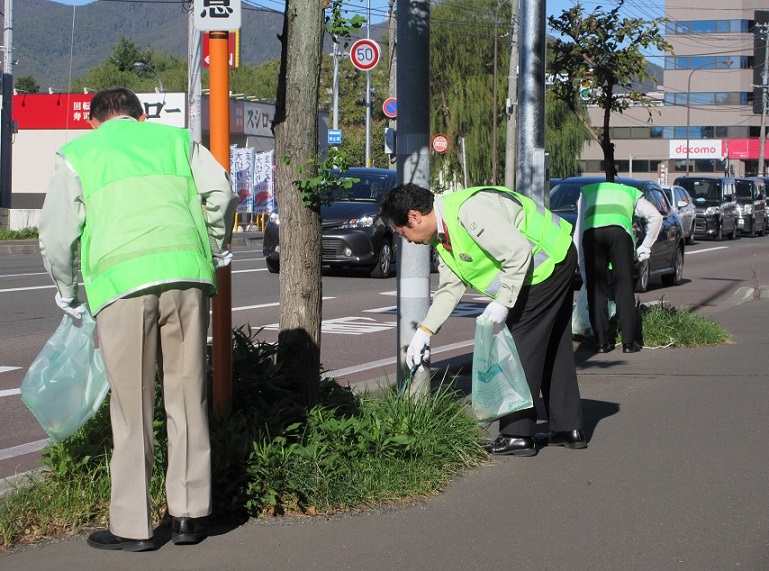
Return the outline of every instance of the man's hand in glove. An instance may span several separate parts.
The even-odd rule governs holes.
[[[83,305],[78,302],[75,298],[64,298],[57,292],[55,296],[55,301],[58,307],[62,309],[65,313],[75,319],[81,319],[84,309]]]
[[[651,252],[650,248],[643,246],[639,246],[637,249],[638,262],[642,262],[648,260]]]
[[[408,347],[406,355],[406,363],[409,368],[413,368],[415,365],[419,365],[429,359],[430,351],[430,340],[431,334],[427,332],[422,328],[419,328],[414,335]]]
[[[479,319],[483,318],[491,320],[494,323],[499,325],[505,323],[509,310],[508,308],[492,300],[487,306],[483,312],[479,317]]]

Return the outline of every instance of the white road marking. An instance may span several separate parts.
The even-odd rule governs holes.
[[[12,396],[19,395],[20,393],[20,389],[9,389],[7,390],[0,390],[0,397]]]
[[[15,370],[20,369],[20,367],[12,366],[0,366],[0,373],[9,372]]]
[[[44,439],[24,444],[1,450],[0,451],[0,460],[4,460],[9,458],[13,458],[38,451],[44,448],[49,443],[49,439]]]
[[[717,250],[728,249],[728,246],[721,246],[717,247],[712,247],[710,248],[693,251],[686,250],[686,254],[684,255],[688,256],[701,253],[708,252],[716,251]]]

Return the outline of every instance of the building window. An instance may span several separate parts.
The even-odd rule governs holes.
[[[666,22],[666,34],[700,34],[723,33],[747,33],[752,27],[754,23],[750,20],[699,20],[695,21]]]

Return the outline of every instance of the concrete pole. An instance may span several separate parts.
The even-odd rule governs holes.
[[[4,25],[3,43],[2,108],[2,117],[0,121],[0,207],[10,209],[12,194],[12,146],[13,124],[12,112],[13,84],[12,33],[13,27],[13,0],[4,0],[3,27]]]
[[[193,142],[202,143],[202,83],[201,79],[202,65],[202,33],[194,27],[194,11],[190,10],[188,18],[188,124]]]
[[[411,182],[426,188],[430,185],[429,129],[430,73],[430,0],[397,0],[397,50],[406,56],[399,59],[397,70],[398,129],[396,143],[398,180],[401,184]],[[397,295],[398,307],[398,385],[402,387],[408,378],[408,372],[405,363],[406,350],[418,326],[426,314],[430,304],[429,246],[411,244],[399,237],[398,253]],[[408,393],[416,398],[429,394],[430,366],[418,368],[408,388]]]
[[[506,111],[507,118],[506,133],[506,142],[504,186],[515,190],[516,156],[516,127],[517,105],[517,94],[518,84],[517,79],[519,54],[518,49],[519,36],[518,32],[519,28],[518,23],[519,0],[511,0],[511,51],[508,76],[508,91]]]
[[[371,70],[366,70],[366,106],[365,129],[365,167],[371,167],[371,84]],[[367,1],[367,24],[366,35],[367,39],[370,39],[370,31],[371,11],[370,0]]]
[[[769,75],[769,26],[763,24],[760,28],[760,32],[763,36],[765,41],[764,52],[764,59],[762,72],[761,99],[761,107],[762,111],[761,115],[760,132],[760,150],[757,175],[762,177],[765,176],[765,154],[766,132],[767,98],[767,89],[769,89],[768,81]]]
[[[231,265],[216,269],[217,285],[217,293],[212,302],[212,313],[213,409],[216,415],[221,418],[230,415],[232,403],[232,334]],[[229,32],[223,31],[209,31],[210,75],[210,139],[209,148],[216,159],[225,169],[230,170],[230,156],[229,141],[230,133],[229,110]]]
[[[520,79],[518,87],[518,159],[516,167],[517,190],[546,207],[550,201],[545,192],[545,180],[546,176],[544,140],[545,124],[545,21],[545,0],[528,0],[521,5],[520,48],[519,65]]]

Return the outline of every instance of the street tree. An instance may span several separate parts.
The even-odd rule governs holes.
[[[40,89],[40,86],[32,75],[28,75],[26,76],[22,76],[16,79],[14,83],[14,88],[22,92],[29,93],[38,93]]]
[[[303,385],[305,404],[309,407],[316,403],[319,397],[322,301],[321,258],[321,225],[320,212],[321,194],[328,179],[328,163],[319,158],[318,105],[323,41],[326,25],[333,37],[345,36],[350,23],[342,17],[342,0],[286,0],[284,23],[279,39],[282,45],[276,108],[273,126],[276,153],[275,188],[281,216],[280,233],[281,252],[280,293],[280,324],[277,358],[284,370]]]
[[[618,0],[615,8],[607,12],[599,6],[587,15],[579,2],[558,17],[548,16],[549,27],[560,35],[549,42],[549,72],[556,79],[552,89],[553,94],[572,110],[603,150],[607,181],[613,181],[616,173],[614,147],[611,139],[610,124],[612,112],[620,113],[632,106],[643,105],[649,112],[649,120],[652,119],[652,101],[648,96],[634,88],[635,83],[651,78],[642,50],[652,48],[663,51],[670,48],[661,31],[662,18],[647,20],[619,16],[626,0]],[[583,110],[584,104],[594,104],[603,109],[603,122],[600,128],[592,125]]]

